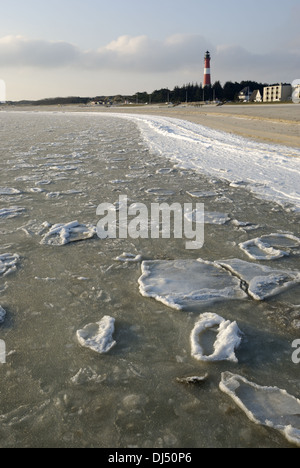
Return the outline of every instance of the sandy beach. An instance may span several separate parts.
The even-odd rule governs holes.
[[[268,142],[295,147],[300,147],[300,106],[293,104],[255,105],[249,105],[245,105],[203,106],[202,107],[184,106],[171,107],[165,106],[149,106],[135,107],[113,108],[113,112],[123,112],[127,113],[157,115],[172,117],[203,125],[214,129],[236,134],[259,141]]]
[[[174,107],[166,105],[132,106],[117,107],[113,106],[108,108],[100,106],[79,106],[75,105],[63,106],[14,106],[3,108],[3,110],[14,111],[60,111],[89,112],[139,114],[163,116],[176,118],[188,121],[215,129],[235,134],[258,141],[273,143],[295,147],[300,147],[300,106],[293,104],[267,104],[251,105],[247,104],[235,105],[228,104],[223,106],[209,105],[200,106],[184,105]]]

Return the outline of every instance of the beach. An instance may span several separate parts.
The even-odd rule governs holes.
[[[252,116],[227,118],[230,108],[158,108],[147,106],[131,109],[67,106],[54,108],[14,108],[1,113],[0,256],[0,411],[1,447],[171,448],[236,447],[259,447],[290,448],[300,444],[298,413],[300,408],[297,351],[292,345],[299,337],[300,321],[299,298],[299,161],[300,151],[296,145],[284,146],[239,136],[233,122],[257,122]],[[158,205],[163,209],[180,208],[181,237],[175,234],[175,210],[169,237],[163,237],[163,221],[153,223],[152,212]],[[119,236],[103,238],[95,233],[107,208],[107,220],[116,218]],[[192,119],[206,119],[210,111],[212,122],[232,122],[229,133],[195,123]],[[204,239],[197,237],[197,209],[204,205]],[[291,123],[277,123],[283,130],[298,123],[292,107],[283,107]],[[140,209],[149,216],[139,231]],[[187,248],[196,239],[202,246]],[[262,122],[269,122],[266,107]],[[225,110],[221,118],[213,113]]]

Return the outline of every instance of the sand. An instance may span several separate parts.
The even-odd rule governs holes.
[[[51,111],[98,112],[105,112],[142,114],[166,116],[189,121],[215,129],[235,134],[258,141],[268,142],[300,148],[300,105],[292,104],[241,104],[237,105],[227,104],[222,106],[210,105],[205,105],[197,107],[189,105],[184,105],[172,107],[167,105],[110,107],[108,108],[100,106],[78,106],[74,105],[66,106],[46,106],[38,107],[30,106],[18,107],[16,106],[6,107],[5,110],[28,110]]]

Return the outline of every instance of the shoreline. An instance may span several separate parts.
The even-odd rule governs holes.
[[[218,107],[213,105],[205,105],[201,107],[196,107],[185,105],[170,107],[166,105],[159,105],[135,107],[111,107],[105,108],[98,106],[81,106],[77,105],[59,106],[15,106],[3,108],[3,111],[32,111],[75,112],[114,113],[140,115],[152,115],[175,118],[201,125],[214,129],[237,135],[260,142],[277,144],[291,147],[300,148],[300,106],[295,104],[262,104],[254,105],[248,104],[230,105],[226,105]]]
[[[3,108],[3,111],[32,111],[75,112],[114,113],[140,115],[152,115],[175,118],[187,121],[214,129],[241,136],[255,141],[282,145],[291,147],[300,148],[300,106],[293,104],[260,104],[258,105],[240,104],[238,105],[226,105],[218,107],[213,105],[205,105],[201,107],[196,107],[185,105],[170,107],[162,105],[134,107],[115,107],[103,108],[99,106],[80,106],[76,105],[60,106],[15,106]]]

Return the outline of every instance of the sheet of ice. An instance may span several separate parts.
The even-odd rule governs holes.
[[[175,194],[175,192],[171,190],[162,188],[151,188],[146,190],[146,193],[157,195],[161,195],[170,196]]]
[[[0,255],[0,276],[5,276],[11,273],[16,270],[16,266],[19,261],[19,257],[17,254],[13,254],[7,253],[8,254],[4,254]]]
[[[225,213],[215,212],[209,212],[205,211],[204,216],[204,220],[205,224],[222,225],[223,225],[230,221],[230,219],[229,215]],[[189,213],[185,213],[185,217],[188,221],[193,222],[197,222],[197,217],[196,219],[197,211],[196,209]],[[200,215],[199,219],[202,224],[202,217]]]
[[[218,194],[217,192],[209,191],[199,191],[196,190],[192,191],[187,191],[186,193],[193,198],[208,198],[217,196]]]
[[[143,115],[117,114],[111,114],[111,116],[129,119],[137,123],[146,142],[152,150],[176,162],[183,168],[190,168],[205,174],[232,182],[243,181],[243,186],[265,199],[285,205],[291,205],[300,212],[300,187],[299,183],[300,163],[300,149],[271,144],[257,142],[235,135],[211,129],[204,126],[169,117]]]
[[[48,232],[44,235],[42,239],[41,244],[62,246],[67,244],[71,242],[74,242],[92,238],[96,235],[96,227],[91,225],[87,225],[81,224],[78,221],[74,221],[66,224],[56,224],[52,226]]]
[[[4,187],[0,187],[0,195],[16,195],[21,194],[21,191],[18,190],[14,188]]]
[[[181,310],[192,305],[199,303],[207,303],[220,300],[241,299],[247,297],[246,293],[240,288],[240,281],[221,268],[216,264],[199,259],[197,260],[149,261],[143,261],[141,267],[142,271],[142,275],[139,279],[140,293],[145,297],[153,298],[174,309]]]
[[[276,295],[299,283],[300,281],[300,272],[297,271],[273,269],[269,267],[257,264],[250,263],[239,259],[232,259],[228,260],[225,260],[214,262],[229,271],[234,275],[241,279],[244,283],[244,288],[253,299],[260,301]]]
[[[288,234],[273,233],[273,234],[262,236],[242,243],[238,245],[251,259],[258,260],[271,260],[281,258],[290,255],[293,249],[300,246],[300,239],[295,236]]]
[[[104,354],[109,352],[117,343],[113,340],[113,334],[115,330],[115,319],[109,316],[104,316],[101,321],[96,323],[92,323],[87,325],[82,329],[77,331],[77,338],[81,346],[88,348],[100,354]]]
[[[201,315],[199,320],[192,331],[190,339],[191,343],[191,353],[194,358],[200,361],[222,361],[226,360],[234,362],[239,362],[234,352],[239,346],[242,340],[240,331],[236,322],[231,322],[214,313],[205,313]],[[214,329],[218,326],[216,339],[214,345],[214,352],[210,355],[206,355],[203,347],[200,343],[200,336],[203,336],[208,329]]]
[[[4,322],[6,316],[6,312],[0,305],[0,324]]]
[[[257,424],[267,426],[280,431],[287,439],[290,442],[300,446],[300,400],[295,397],[290,395],[284,390],[274,387],[260,386],[239,375],[235,375],[229,372],[224,372],[220,384],[220,390],[230,396],[235,402],[245,413],[250,420]]]
[[[25,208],[14,206],[15,207],[4,208],[0,209],[0,219],[9,219],[17,217],[25,211]]]

